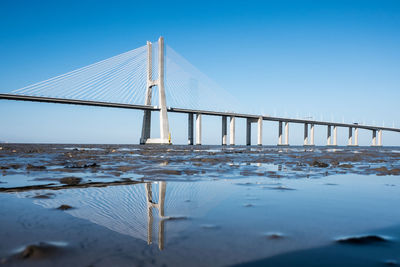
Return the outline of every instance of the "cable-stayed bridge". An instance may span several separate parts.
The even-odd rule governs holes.
[[[140,144],[156,143],[161,144],[171,144],[171,137],[169,129],[168,114],[172,112],[188,114],[188,145],[202,144],[202,116],[218,116],[222,118],[221,135],[221,145],[228,145],[228,117],[229,119],[229,145],[235,145],[235,118],[241,118],[246,119],[246,144],[251,146],[251,123],[257,123],[258,135],[257,144],[262,146],[263,121],[278,121],[278,145],[289,145],[289,123],[304,124],[304,145],[314,145],[314,130],[317,125],[327,127],[327,145],[337,146],[337,131],[338,127],[348,128],[348,146],[357,146],[359,129],[371,131],[372,135],[371,146],[382,146],[382,131],[400,132],[400,129],[370,125],[340,123],[303,119],[296,119],[243,113],[239,111],[240,103],[226,91],[220,87],[182,57],[170,47],[164,47],[164,40],[161,36],[156,44],[147,41],[147,45],[138,48],[67,73],[14,91],[8,94],[0,94],[0,99],[56,103],[144,110]],[[150,138],[151,128],[151,116],[154,111],[159,112],[160,130],[159,138]]]

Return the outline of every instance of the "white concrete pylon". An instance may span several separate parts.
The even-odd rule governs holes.
[[[327,145],[330,146],[331,144],[331,125],[328,125],[327,128]]]
[[[227,145],[227,118],[226,116],[222,116],[222,145]]]
[[[376,146],[376,130],[372,130],[372,146]]]
[[[230,119],[230,140],[229,144],[231,145],[235,145],[235,117],[231,116]]]
[[[289,146],[287,145],[289,145],[289,122],[286,121],[285,124],[285,145]]]
[[[158,61],[158,79],[154,81],[152,78],[152,46],[150,42],[147,42],[148,51],[147,76],[147,84],[145,100],[145,105],[151,105],[152,86],[157,86],[159,91],[160,124],[160,138],[156,138],[152,139],[150,137],[151,115],[151,111],[145,112],[144,114],[142,130],[142,134],[140,142],[142,144],[171,144],[167,111],[165,90],[164,83],[165,68],[164,51],[164,40],[161,36],[158,41],[159,46]]]
[[[352,144],[352,127],[349,127],[348,143],[348,146],[351,146]]]
[[[337,127],[336,124],[333,128],[333,146],[337,146]]]
[[[261,115],[258,119],[258,145],[262,146],[260,145],[262,145],[262,137],[263,123],[263,119]]]
[[[308,125],[306,122],[304,125],[304,145],[308,145]]]
[[[202,115],[198,113],[197,115],[196,113],[196,145],[201,145],[202,141],[202,135],[201,137],[202,131],[202,126],[201,117]]]
[[[279,121],[278,130],[278,145],[282,145],[282,133],[283,129],[282,128],[282,121]]]
[[[380,128],[378,131],[378,146],[382,146],[382,131]]]
[[[314,127],[315,129],[314,124],[311,124],[310,128],[311,134],[311,136],[310,145],[314,146],[315,145],[314,142]]]
[[[246,120],[246,145],[249,146],[251,145],[251,120],[252,119],[248,118]]]
[[[193,145],[194,138],[194,134],[193,123],[194,123],[193,116],[194,118],[193,113],[188,113],[188,145]]]
[[[354,131],[354,146],[358,146],[358,128],[355,128]]]

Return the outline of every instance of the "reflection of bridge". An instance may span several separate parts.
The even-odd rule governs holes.
[[[158,209],[159,214],[159,218],[158,241],[158,246],[161,251],[164,247],[164,227],[166,219],[164,215],[165,196],[166,188],[166,182],[162,181],[159,184],[159,198],[157,203],[153,202],[152,189],[152,183],[145,183],[146,189],[146,196],[148,212],[148,241],[147,239],[148,244],[152,244],[152,239],[153,233],[152,235],[153,225],[153,208]]]
[[[185,61],[181,67],[183,60],[179,58],[175,60],[167,57],[167,70],[165,70],[164,42],[161,36],[158,42],[158,54],[152,48],[152,43],[148,42],[146,47],[142,47],[54,78],[17,90],[10,94],[0,94],[0,99],[69,104],[144,110],[140,144],[154,143],[167,144],[171,143],[168,118],[168,112],[184,113],[188,115],[188,144],[202,144],[202,115],[217,116],[222,117],[222,145],[228,145],[227,117],[230,117],[229,145],[235,145],[235,118],[241,118],[246,119],[246,144],[251,146],[251,123],[258,123],[258,145],[262,145],[263,121],[273,121],[278,122],[278,145],[289,145],[289,123],[304,124],[304,145],[314,145],[314,129],[316,125],[327,127],[327,145],[337,146],[337,131],[338,127],[348,128],[348,146],[358,145],[358,135],[359,129],[372,131],[372,145],[382,146],[382,131],[400,132],[400,129],[368,125],[341,123],[303,119],[296,119],[220,111],[212,111],[223,106],[218,103],[214,105],[209,104],[214,101],[226,100],[227,106],[226,110],[232,110],[236,107],[228,97],[219,91],[215,85],[209,82],[203,82],[208,79]],[[159,112],[160,120],[160,137],[156,139],[150,137],[152,112]],[[157,54],[158,60],[158,73],[157,78],[153,79],[154,66],[153,61],[153,54]],[[174,107],[167,107],[167,99],[172,103]],[[158,87],[158,91],[153,91],[154,87]],[[170,53],[174,55],[174,51],[170,49]],[[154,98],[158,93],[158,99]],[[159,105],[153,105],[156,101]],[[194,114],[196,118],[194,126]],[[190,100],[184,97],[195,99]],[[190,102],[189,106],[186,102]]]
[[[104,227],[121,234],[130,236],[143,241],[150,245],[156,241],[159,249],[163,250],[166,242],[175,240],[181,237],[182,231],[188,227],[193,226],[193,221],[183,219],[203,217],[208,211],[219,204],[221,200],[226,198],[230,194],[221,194],[221,190],[225,189],[225,184],[214,182],[212,186],[206,182],[189,182],[179,183],[159,181],[160,182],[146,182],[141,184],[118,186],[65,190],[55,198],[49,199],[35,199],[34,203],[47,208],[55,208],[63,204],[67,204],[75,208],[65,212],[75,217],[83,219]],[[17,195],[30,197],[30,192],[21,192]]]

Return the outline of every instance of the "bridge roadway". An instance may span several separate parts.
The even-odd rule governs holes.
[[[243,118],[253,119],[255,120],[261,117],[263,120],[268,121],[287,122],[292,123],[332,126],[343,127],[349,127],[370,130],[380,130],[396,132],[400,132],[399,128],[382,127],[366,125],[343,123],[320,121],[315,120],[299,119],[255,115],[230,112],[224,112],[200,110],[168,107],[168,112],[192,114],[199,114],[213,116],[225,116]],[[140,105],[116,103],[105,102],[84,100],[78,100],[59,98],[54,98],[35,96],[31,96],[7,94],[0,94],[0,99],[21,101],[42,102],[50,103],[67,104],[91,106],[105,107],[129,109],[149,110],[154,111],[158,111],[160,110],[157,106]]]

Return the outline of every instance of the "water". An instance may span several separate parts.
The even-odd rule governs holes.
[[[337,150],[322,148],[284,148],[268,147],[256,148],[238,147],[231,149],[216,146],[206,147],[167,146],[163,147],[121,146],[7,145],[0,152],[0,163],[2,167],[0,203],[0,258],[7,265],[49,265],[68,266],[72,264],[102,266],[229,266],[233,265],[264,266],[322,265],[377,266],[399,262],[400,215],[395,208],[400,202],[400,182],[398,174],[400,154],[393,148],[341,148]],[[359,244],[344,244],[337,242],[340,238],[365,236],[366,235],[381,237],[388,241]],[[21,258],[21,248],[41,242],[48,245],[36,247],[42,256]],[[72,177],[82,178],[77,184],[61,184],[59,178]],[[62,205],[69,205],[71,209],[57,210]]]

